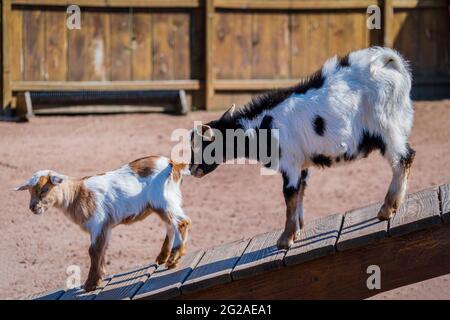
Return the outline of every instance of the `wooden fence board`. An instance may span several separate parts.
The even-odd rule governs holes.
[[[440,215],[440,209],[438,195],[438,191],[436,188],[432,188],[408,195],[405,200],[397,211],[396,215],[391,219],[389,227],[389,235],[399,235],[422,229],[441,222]]]
[[[122,80],[131,80],[131,35],[130,33],[132,29],[131,15],[129,11],[120,10],[111,12],[110,16],[111,22],[111,81]]]
[[[179,288],[195,267],[203,255],[204,251],[196,251],[198,252],[189,253],[182,257],[176,269],[167,269],[161,264],[152,275],[141,287],[132,299],[168,299],[176,297],[181,293]]]
[[[152,76],[152,71],[153,65],[152,61],[153,57],[152,48],[152,41],[153,37],[152,30],[152,16],[149,10],[141,10],[133,13],[133,25],[131,61],[131,70],[132,80],[151,80]]]
[[[450,220],[450,184],[446,184],[439,187],[441,206],[441,207],[442,213],[441,211],[443,221],[445,222],[449,222]]]
[[[167,13],[155,13],[153,16],[153,80],[159,80],[174,79],[174,65],[173,61],[174,55],[173,51],[174,41],[174,35],[171,29],[172,23],[172,16]]]
[[[47,70],[45,70],[46,63],[45,46],[45,31],[46,29],[45,12],[38,10],[24,10],[23,14],[24,28],[24,32],[23,36],[25,56],[24,59],[24,80],[46,80]]]
[[[172,14],[172,21],[171,29],[173,40],[173,58],[174,70],[173,79],[190,79],[190,37],[189,33],[190,27],[190,17],[189,13],[181,13],[177,12]]]
[[[212,248],[207,250],[197,265],[181,287],[182,294],[197,291],[215,285],[226,283],[232,281],[231,275],[231,271],[238,261],[249,242],[249,240],[240,240]]]
[[[55,80],[67,80],[67,37],[66,16],[66,12],[63,10],[48,10],[45,12],[46,16],[46,71],[47,75],[46,80],[54,81]]]
[[[15,39],[9,44],[11,45],[10,50],[11,54],[10,58],[11,68],[11,80],[14,81],[23,79],[23,61],[24,57],[23,46],[23,11],[15,9],[16,10],[11,10],[11,15],[10,19],[11,23],[11,39]]]
[[[350,211],[345,214],[343,226],[337,244],[337,249],[340,251],[362,246],[369,244],[387,237],[388,233],[388,221],[380,221],[377,216],[378,212],[382,205],[382,202],[380,202],[361,208]]]
[[[308,62],[308,74],[312,73],[319,69],[323,64],[328,57],[329,59],[329,53],[328,44],[329,44],[327,32],[328,28],[328,21],[329,13],[314,13],[316,12],[307,15],[307,29],[308,49],[305,53],[305,58]]]
[[[96,295],[95,300],[118,300],[131,299],[143,284],[156,269],[156,265],[152,265],[144,266],[136,269],[132,271],[126,272],[113,276],[112,278],[102,290]]]
[[[310,222],[306,224],[304,229],[301,230],[300,237],[287,252],[284,258],[285,265],[290,265],[297,264],[322,257],[336,252],[335,245],[338,239],[340,230],[342,225],[343,218],[343,214],[336,214],[328,216]]]
[[[289,16],[285,13],[255,13],[252,22],[252,42],[253,46],[252,65],[252,78],[288,78],[290,73],[289,70],[289,54],[290,50],[289,43]]]
[[[290,61],[291,59],[291,78],[299,78],[304,76],[309,73],[308,62],[305,58],[305,53],[309,50],[309,46],[307,34],[308,27],[307,22],[307,15],[303,13],[291,13],[291,26],[290,30],[291,36],[290,40],[291,44]]]
[[[232,272],[232,278],[235,280],[253,276],[257,274],[271,270],[277,269],[283,266],[283,258],[287,250],[279,250],[276,245],[278,239],[282,232],[282,230],[275,231],[255,236],[250,242]]]

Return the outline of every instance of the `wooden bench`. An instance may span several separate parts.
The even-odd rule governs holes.
[[[277,250],[276,242],[281,230],[274,231],[210,248],[189,253],[183,257],[179,267],[173,270],[151,264],[133,270],[106,278],[101,286],[93,292],[85,293],[82,289],[58,290],[28,298],[35,299],[185,299],[363,299],[388,290],[450,273],[450,183],[408,195],[394,218],[389,221],[379,221],[376,217],[381,202],[366,207],[327,216],[307,223],[299,238],[289,250]],[[367,268],[372,265],[380,266],[381,274],[381,289],[369,290],[366,284],[368,277]]]

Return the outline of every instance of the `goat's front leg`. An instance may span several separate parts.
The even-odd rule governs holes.
[[[166,267],[170,269],[176,267],[182,254],[182,250],[183,244],[182,236],[179,229],[178,228],[178,222],[174,221],[170,222],[170,226],[169,241],[172,243],[171,248],[172,248],[168,259],[166,263]]]
[[[392,158],[390,162],[392,167],[393,175],[388,191],[383,204],[378,214],[378,218],[381,220],[388,220],[394,216],[402,201],[406,193],[407,181],[410,173],[410,169],[415,157],[415,151],[406,143],[406,151],[402,155],[398,155]]]
[[[297,215],[297,206],[300,188],[300,175],[296,172],[287,173],[283,171],[282,173],[283,177],[283,194],[285,199],[286,207],[286,217],[285,228],[282,234],[278,240],[277,245],[278,249],[287,249],[293,244],[296,231],[298,230],[299,219]]]
[[[84,285],[85,292],[88,292],[96,289],[96,288],[100,283],[103,276],[105,272],[104,267],[105,269],[104,261],[105,263],[105,253],[107,245],[109,238],[110,231],[106,228],[101,231],[99,235],[92,239],[91,240],[91,244],[89,248],[89,254],[91,262],[90,268],[89,272],[88,277]]]
[[[296,226],[296,231],[295,235],[294,240],[299,236],[299,232],[304,226],[304,214],[303,201],[305,190],[307,185],[308,173],[308,169],[301,170],[301,174],[299,186],[298,197],[296,211],[296,215],[298,219],[298,223]]]

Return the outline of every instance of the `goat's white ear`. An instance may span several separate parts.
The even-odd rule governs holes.
[[[29,183],[29,181],[26,181],[25,183],[21,185],[14,188],[13,187],[13,191],[21,191],[30,189],[31,187]]]
[[[60,174],[56,173],[51,173],[50,176],[50,182],[54,185],[56,185],[62,183],[66,177]]]
[[[213,141],[214,139],[214,133],[211,127],[207,125],[199,124],[201,125],[196,126],[195,129],[196,134],[197,134],[202,137],[203,137],[204,140],[209,141]]]
[[[233,115],[235,111],[236,107],[236,105],[234,104],[221,116],[220,120],[223,120],[227,118],[231,118]]]

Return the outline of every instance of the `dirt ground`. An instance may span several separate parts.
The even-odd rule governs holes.
[[[69,265],[80,265],[84,280],[88,266],[88,237],[54,208],[41,216],[34,216],[28,209],[29,196],[27,192],[15,192],[10,190],[39,169],[52,169],[71,176],[80,177],[114,169],[136,158],[152,154],[169,155],[174,142],[170,142],[170,133],[177,128],[191,128],[194,120],[209,120],[218,117],[218,113],[195,112],[185,117],[156,114],[61,117],[35,117],[28,124],[0,123],[0,298],[14,298],[65,285],[66,269]],[[284,207],[280,176],[261,176],[258,165],[225,165],[201,180],[187,177],[183,184],[185,209],[193,222],[188,250],[204,248],[282,227],[284,222]],[[383,199],[391,177],[390,166],[376,153],[367,159],[347,166],[325,170],[313,170],[305,198],[306,221],[330,214],[340,212]],[[450,182],[450,100],[435,102],[417,102],[415,123],[410,143],[417,152],[409,187],[412,192],[434,185]],[[119,226],[114,231],[108,254],[109,259],[108,272],[115,273],[154,260],[163,241],[164,229],[157,216],[150,216],[147,220],[130,226]],[[450,275],[448,275],[376,295],[381,299],[433,298],[450,299]]]

